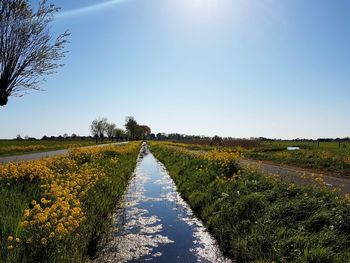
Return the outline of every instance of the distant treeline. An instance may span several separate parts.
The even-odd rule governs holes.
[[[13,140],[19,140],[36,141],[40,140],[49,141],[58,141],[63,140],[61,141],[68,140],[91,140],[95,139],[91,136],[81,136],[74,134],[73,134],[70,136],[66,135],[62,136],[63,135],[55,136],[48,136],[44,135],[43,137],[39,139],[34,137],[30,137],[26,136],[23,138],[19,135],[17,135],[17,137]]]
[[[216,136],[211,139],[194,139],[181,141],[184,143],[200,145],[220,146],[227,147],[236,147],[251,148],[260,146],[260,141],[251,139],[243,139],[227,138],[223,138]]]
[[[350,137],[339,138],[327,138],[309,139],[305,138],[303,139],[299,138],[286,140],[287,139],[276,139],[261,137],[257,138],[256,139],[256,140],[263,141],[285,141],[302,142],[310,142],[314,141],[325,142],[348,142],[350,141]]]
[[[222,137],[218,136],[210,137],[206,136],[190,135],[185,135],[176,133],[168,134],[163,133],[159,133],[155,136],[151,135],[151,139],[163,140],[167,140],[175,142],[179,142],[188,144],[205,145],[215,146],[232,147],[238,147],[238,146],[246,148],[258,147],[260,144],[260,140],[253,138],[249,139],[245,139],[228,137]]]
[[[156,135],[151,133],[149,139],[154,140],[166,140],[175,142],[179,142],[188,144],[207,145],[213,146],[234,147],[238,147],[251,148],[260,146],[262,142],[279,142],[277,141],[286,142],[339,142],[350,142],[350,137],[340,138],[319,138],[315,140],[311,139],[302,139],[298,138],[290,140],[280,139],[275,139],[262,137],[245,139],[246,138],[240,138],[224,137],[216,136],[212,137],[195,135],[187,135],[175,133],[167,134],[163,133],[159,133]]]
[[[149,127],[145,125],[139,125],[135,122],[140,131],[139,134],[131,128],[129,126],[131,117],[130,116],[125,127],[127,127],[126,131],[119,129],[113,129],[120,132],[114,136],[108,134],[104,132],[100,133],[110,138],[112,137],[117,140],[143,140],[141,139],[150,140],[173,141],[180,141],[183,143],[203,145],[212,145],[230,147],[235,147],[239,146],[247,148],[260,146],[261,142],[332,142],[350,142],[350,137],[338,138],[326,138],[310,139],[306,138],[286,139],[281,139],[261,137],[241,138],[226,137],[214,136],[214,137],[199,135],[190,135],[175,133],[159,133],[155,134],[150,132],[151,131]],[[16,136],[15,140],[28,140],[30,141],[41,140],[93,140],[97,136],[81,136],[74,133],[71,135],[65,134],[57,136],[44,136],[40,139],[26,136],[23,138],[19,135]]]
[[[163,133],[159,133],[155,135],[155,134],[151,133],[150,135],[151,139],[164,140],[198,140],[202,141],[216,139],[221,139],[225,141],[260,141],[264,142],[269,141],[288,141],[301,142],[314,141],[327,142],[350,141],[350,137],[339,138],[324,138],[312,139],[307,138],[285,139],[276,138],[258,137],[252,137],[248,139],[246,138],[223,137],[217,136],[217,135],[213,137],[201,135],[190,135],[175,133],[169,133],[171,134]]]
[[[165,140],[198,140],[207,139],[211,139],[211,137],[206,136],[194,135],[190,135],[175,133],[165,134],[167,133],[161,133],[155,134],[151,133],[150,135],[150,139]]]

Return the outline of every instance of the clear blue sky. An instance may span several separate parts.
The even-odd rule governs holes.
[[[107,2],[100,0],[58,0],[52,2],[62,7],[61,14],[52,25],[54,35],[67,29],[72,33],[64,67],[56,74],[48,77],[42,88],[47,91],[32,92],[21,98],[11,98],[8,105],[0,109],[1,131],[0,137],[11,138],[19,134],[39,137],[67,133],[88,134],[91,121],[98,116],[106,117],[122,128],[125,116],[133,115],[140,124],[148,124],[154,132],[176,132],[190,134],[215,135],[239,137],[262,136],[280,138],[350,136],[350,14],[350,0],[284,0],[119,0]]]

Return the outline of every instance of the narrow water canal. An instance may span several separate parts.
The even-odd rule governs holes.
[[[148,262],[148,261],[169,263],[172,262],[213,262],[218,263],[231,261],[223,257],[215,241],[203,226],[201,222],[194,216],[191,210],[178,193],[175,185],[162,164],[144,147],[144,155],[140,157],[137,166],[135,170],[135,174],[121,203],[114,216],[114,224],[109,241],[104,246],[95,262]]]

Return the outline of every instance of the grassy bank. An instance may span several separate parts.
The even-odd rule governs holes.
[[[31,162],[1,165],[0,170],[0,221],[0,262],[82,262],[93,256],[98,242],[109,226],[108,216],[113,209],[117,200],[123,193],[135,166],[140,144],[136,141],[127,145],[99,147],[87,149],[73,149],[68,156],[62,156]]]
[[[33,141],[21,140],[0,140],[0,156],[13,155],[29,153],[36,152],[49,151],[54,150],[72,148],[92,145],[96,144],[94,140],[60,140],[56,141],[52,140],[48,141],[44,140]]]
[[[256,160],[269,161],[279,164],[285,164],[314,170],[321,173],[326,173],[345,177],[350,176],[350,142],[344,142],[340,143],[334,142],[324,142],[306,141],[295,142],[291,141],[282,141],[262,142],[257,145],[251,144],[250,146],[248,143],[239,145],[239,141],[234,141],[230,144],[224,142],[218,146],[214,146],[226,150],[232,150],[239,151],[244,157]],[[195,143],[190,145],[189,141],[185,144],[181,142],[181,147],[189,149],[190,148],[196,150],[209,150],[215,148],[210,146],[210,141],[200,140],[200,142],[192,141]],[[300,150],[294,151],[288,151],[286,147],[295,146],[300,147]]]
[[[224,253],[240,262],[350,262],[350,256],[350,203],[348,197],[342,198],[331,192],[317,188],[303,188],[285,184],[270,176],[265,176],[253,170],[243,169],[236,162],[238,154],[234,152],[222,152],[215,150],[198,152],[190,151],[183,147],[158,143],[151,143],[151,150],[160,161],[164,163],[178,187],[179,191],[217,239]]]

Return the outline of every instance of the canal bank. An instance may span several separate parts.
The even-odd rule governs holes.
[[[98,257],[94,262],[142,262],[146,261],[161,262],[231,262],[221,254],[216,242],[204,227],[201,221],[196,218],[190,208],[178,193],[175,185],[164,167],[148,150],[144,144],[133,178],[127,191],[113,216],[113,226],[107,240],[101,247]]]

